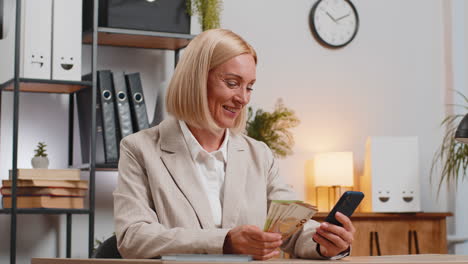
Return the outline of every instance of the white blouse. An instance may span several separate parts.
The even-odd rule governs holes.
[[[178,120],[185,140],[193,161],[197,169],[198,175],[206,192],[210,205],[214,222],[217,227],[221,227],[222,221],[222,209],[224,185],[225,171],[227,159],[227,144],[229,137],[229,132],[226,128],[225,136],[222,144],[218,150],[208,153],[199,143],[188,128],[184,121]]]

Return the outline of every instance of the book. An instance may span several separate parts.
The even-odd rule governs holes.
[[[17,186],[20,187],[55,187],[72,188],[87,189],[88,187],[88,181],[84,180],[17,180]],[[10,180],[2,180],[2,183],[3,187],[11,187],[12,185],[12,181]]]
[[[53,180],[80,180],[80,169],[17,169],[17,179],[32,179]],[[9,170],[9,179],[12,180],[12,170]]]
[[[229,262],[247,262],[252,261],[252,256],[248,255],[226,254],[176,254],[174,255],[165,255],[161,256],[161,260],[166,261],[170,261],[193,262],[220,262],[224,263]]]
[[[43,196],[17,196],[17,208],[56,208],[79,209],[84,209],[84,197],[74,197],[52,196],[45,195]],[[11,201],[12,203],[11,196],[3,196],[2,199],[3,204],[3,208],[12,208]]]
[[[88,193],[86,189],[73,188],[51,187],[18,187],[16,191],[17,195],[28,195],[35,196],[40,195],[63,196],[84,196]],[[0,194],[8,196],[12,194],[11,187],[2,187],[0,190]]]

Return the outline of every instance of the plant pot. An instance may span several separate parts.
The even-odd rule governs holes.
[[[32,157],[31,163],[33,168],[43,168],[47,169],[49,165],[49,161],[47,157],[36,156],[38,157]]]

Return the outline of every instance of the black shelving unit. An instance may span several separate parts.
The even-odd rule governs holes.
[[[73,164],[74,111],[75,93],[83,89],[92,89],[92,101],[90,105],[92,110],[91,121],[91,131],[96,131],[97,78],[96,78],[98,46],[111,46],[169,50],[174,50],[175,65],[178,61],[180,50],[187,46],[194,35],[171,33],[98,27],[98,13],[99,0],[94,0],[93,23],[93,31],[83,33],[83,44],[88,44],[92,46],[92,59],[91,63],[92,81],[67,81],[20,78],[20,69],[21,17],[21,0],[16,0],[14,78],[0,85],[0,100],[2,91],[13,91],[13,119],[12,160],[12,209],[0,209],[0,214],[11,214],[10,241],[10,264],[16,264],[16,258],[17,214],[66,214],[66,258],[71,257],[72,214],[89,215],[88,244],[88,258],[92,255],[94,240],[95,200],[95,171],[117,171],[117,164],[96,164],[96,133],[91,133],[90,148],[90,164]],[[17,208],[17,174],[18,144],[19,92],[69,94],[68,166],[81,169],[89,172],[89,203],[87,209],[68,209],[34,208],[27,209]]]
[[[17,214],[66,214],[66,256],[71,257],[71,238],[72,214],[89,214],[89,219],[90,235],[95,236],[93,235],[94,217],[94,200],[92,199],[94,195],[94,175],[90,174],[90,184],[89,188],[90,194],[90,201],[88,209],[63,209],[41,208],[31,208],[29,209],[17,208],[17,170],[18,148],[18,136],[19,128],[18,124],[19,114],[19,92],[40,93],[46,93],[69,94],[69,151],[68,166],[72,165],[73,140],[73,121],[74,93],[82,89],[94,88],[92,82],[84,81],[73,81],[51,80],[24,78],[20,78],[20,60],[21,26],[21,0],[16,0],[15,38],[14,65],[14,78],[0,85],[0,92],[7,91],[13,92],[13,113],[12,168],[12,208],[4,209],[0,209],[0,214],[11,214],[10,239],[10,264],[16,264],[16,258]],[[93,248],[91,243],[90,248]]]

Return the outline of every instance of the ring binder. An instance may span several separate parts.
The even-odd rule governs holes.
[[[23,37],[21,43],[22,54],[21,61],[21,77],[28,78],[47,79],[51,79],[51,56],[52,24],[52,0],[23,0],[24,6],[22,10],[22,33]]]
[[[103,135],[105,151],[105,159],[106,163],[112,163],[118,161],[118,150],[117,146],[119,142],[117,140],[116,131],[115,110],[114,106],[113,93],[114,95],[113,89],[111,71],[107,70],[98,71],[98,89],[100,92],[100,104],[102,117],[102,123]]]
[[[127,95],[127,87],[125,79],[125,76],[123,72],[112,72],[113,78],[115,97],[115,101],[118,125],[117,127],[119,132],[118,131],[117,136],[121,139],[133,133],[133,127],[130,109],[128,96]]]
[[[129,98],[133,125],[134,125],[134,130],[135,132],[139,131],[143,129],[149,128],[149,123],[147,114],[146,105],[144,99],[143,91],[141,82],[140,73],[134,73],[130,74],[126,74],[126,77],[128,89],[128,93],[130,96],[130,100]]]
[[[96,121],[97,126],[96,147],[96,163],[116,163],[118,160],[118,142],[116,134],[116,121],[113,97],[113,90],[111,72],[108,70],[97,71],[97,84]],[[89,154],[91,126],[91,108],[89,107],[92,97],[92,89],[84,89],[77,93],[77,98],[78,114],[80,129],[82,156],[82,163],[89,163]],[[82,78],[88,80],[91,76],[87,75]]]
[[[54,0],[53,5],[53,19],[52,44],[52,79],[59,80],[72,80],[81,81],[81,59],[82,39],[82,0],[76,0],[72,1],[66,0]]]

